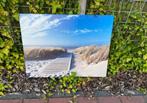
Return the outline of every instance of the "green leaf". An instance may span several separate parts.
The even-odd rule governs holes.
[[[19,21],[19,17],[18,13],[14,13],[16,14],[13,14],[13,18],[17,21]]]
[[[143,57],[144,60],[147,60],[147,55],[146,53]]]
[[[5,42],[4,42],[2,38],[0,36],[0,48],[4,47]]]

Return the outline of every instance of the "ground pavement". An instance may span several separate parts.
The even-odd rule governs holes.
[[[23,99],[7,100],[0,100],[0,103],[147,103],[147,96],[110,96],[106,97],[96,97],[92,98],[84,97],[78,97],[75,99],[67,97],[69,98],[49,98],[45,100],[46,99]]]

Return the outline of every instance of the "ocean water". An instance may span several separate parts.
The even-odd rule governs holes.
[[[23,45],[24,48],[33,48],[31,47],[38,48],[59,48],[70,49],[74,49],[85,46],[103,46],[105,44],[101,44],[97,45],[86,45],[72,46],[63,46],[57,45],[59,46],[55,45]]]

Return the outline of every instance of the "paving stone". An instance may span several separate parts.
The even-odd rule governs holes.
[[[142,98],[144,98],[144,102],[147,103],[147,95]]]
[[[105,97],[96,97],[92,98],[84,97],[77,97],[75,100],[74,98],[74,102],[73,102],[72,98],[49,98],[49,100],[37,99],[28,99],[20,100],[22,99],[12,100],[13,99],[5,100],[0,100],[0,103],[143,103],[147,103],[147,96],[109,96]]]
[[[72,103],[71,100],[71,98],[49,98],[49,103]]]
[[[122,103],[145,103],[144,100],[145,99],[141,96],[121,96],[120,99]]]
[[[22,100],[0,100],[0,103],[22,103]]]
[[[98,102],[96,103],[121,103],[121,102],[118,96],[109,96],[107,97],[98,97]]]
[[[24,99],[23,103],[48,103],[48,100],[38,99]]]
[[[84,97],[78,97],[77,102],[80,103],[97,103],[98,102],[96,97],[92,98]]]

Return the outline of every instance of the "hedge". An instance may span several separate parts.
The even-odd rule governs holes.
[[[115,16],[115,20],[112,39],[111,44],[109,61],[108,72],[108,76],[116,75],[120,71],[124,71],[133,70],[138,71],[142,73],[147,73],[147,12],[142,13],[138,6],[135,7],[135,12],[119,12],[127,6],[127,8],[131,8],[131,1],[129,4],[128,2],[124,3],[123,8],[120,9],[121,2],[118,0],[113,0],[111,7],[107,4],[109,0],[89,0],[87,5],[87,9],[86,14],[110,14]],[[20,31],[19,24],[19,13],[32,13],[67,14],[79,14],[80,10],[79,9],[79,1],[71,0],[1,0],[0,3],[0,77],[0,95],[4,95],[8,88],[13,88],[12,85],[15,80],[15,76],[21,73],[25,75],[24,61],[24,57],[22,44]],[[71,88],[66,89],[67,92],[76,92],[77,84],[85,82],[81,78],[77,78],[75,82],[70,84]],[[66,82],[69,82],[75,78],[75,74],[70,77],[65,77],[61,78],[61,90],[65,91],[62,87],[66,88]],[[135,5],[139,4],[137,1]],[[56,81],[54,78],[52,81]],[[54,86],[49,85],[52,87]]]

